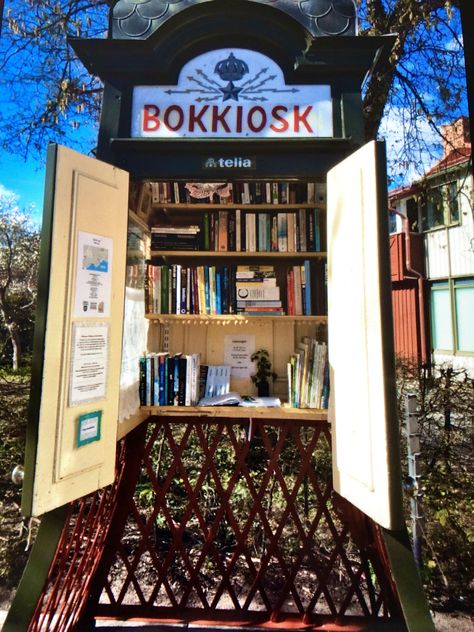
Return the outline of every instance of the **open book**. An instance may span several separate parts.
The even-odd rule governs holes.
[[[229,392],[224,394],[203,398],[199,401],[198,406],[232,406],[255,407],[277,407],[281,406],[281,400],[277,397],[268,397],[242,396],[236,392]]]

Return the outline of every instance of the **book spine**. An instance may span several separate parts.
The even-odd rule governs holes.
[[[203,248],[206,252],[210,250],[210,221],[209,212],[205,210],[203,217]]]
[[[304,263],[305,288],[305,309],[306,307],[305,315],[313,315],[312,295],[311,272],[311,266],[309,260],[305,260]]]
[[[167,400],[167,405],[170,406],[174,405],[174,373],[175,357],[169,357],[167,362],[168,366],[168,377]]]
[[[236,251],[236,215],[235,211],[228,212],[228,250],[233,252]]]
[[[146,357],[142,356],[139,360],[139,399],[141,407],[146,405]]]
[[[163,264],[162,269],[162,284],[161,301],[161,305],[162,309],[161,313],[165,314],[169,314],[168,291],[168,281],[169,277],[168,272],[168,266]]]
[[[209,266],[209,299],[210,315],[216,315],[217,312],[216,307],[216,266]]]
[[[180,272],[180,297],[179,312],[177,313],[183,314],[187,314],[187,295],[188,297],[187,290],[187,270],[185,267],[181,267]]]
[[[192,355],[186,355],[185,358],[186,365],[185,382],[185,404],[183,405],[189,406],[191,405],[192,397]]]
[[[288,233],[287,246],[288,252],[295,252],[295,217],[294,213],[287,213],[287,229]]]
[[[187,376],[186,372],[187,368],[187,363],[186,356],[181,356],[178,361],[178,380],[177,403],[178,406],[184,406],[186,401],[186,380]]]
[[[217,269],[215,271],[215,278],[216,310],[216,314],[221,316],[222,312],[222,292],[221,281],[222,283],[221,274],[221,270]]]
[[[180,366],[180,362],[181,358],[179,353],[178,355],[175,355],[173,369],[173,406],[179,405],[179,386]]]
[[[315,208],[314,211],[314,250],[317,251],[321,251],[321,243],[319,210]]]
[[[272,202],[272,186],[270,182],[266,182],[265,185],[265,200],[267,204],[271,204]]]
[[[288,250],[287,213],[278,213],[277,217],[278,227],[278,252],[287,252]]]
[[[294,282],[295,311],[295,315],[303,315],[302,302],[302,294],[301,273],[301,269],[299,265],[295,265],[297,266],[293,266]]]
[[[288,315],[295,315],[294,287],[294,279],[293,270],[289,269],[287,272],[287,311]]]
[[[279,187],[278,182],[274,182],[271,184],[272,202],[274,204],[278,204],[279,202]]]
[[[209,270],[209,266],[204,266],[204,280],[205,302],[205,314],[210,315],[211,311],[210,300],[210,291]]]
[[[218,211],[218,250],[224,252],[228,250],[228,215],[227,211]]]
[[[235,213],[235,251],[240,252],[242,251],[242,246],[241,233],[242,229],[241,222],[242,221],[241,214],[241,210],[236,208]]]
[[[159,390],[158,401],[157,403],[161,406],[165,405],[165,372],[166,356],[164,355],[160,355],[158,361],[159,361],[158,368],[158,376]]]

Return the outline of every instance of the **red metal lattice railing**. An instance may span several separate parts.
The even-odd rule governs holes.
[[[36,620],[49,621],[51,627],[30,627],[30,631],[48,630],[62,632],[97,616],[118,617],[136,616],[157,619],[235,621],[283,621],[291,617],[306,625],[323,615],[337,621],[349,616],[388,618],[398,610],[389,576],[381,558],[372,523],[336,495],[331,488],[330,431],[325,422],[254,421],[252,425],[231,419],[210,423],[199,418],[176,422],[154,417],[149,421],[147,436],[130,438],[122,460],[121,473],[115,486],[83,504],[73,525],[69,527],[56,562],[56,582],[38,608]],[[85,531],[87,543],[77,544],[80,532]],[[63,627],[54,627],[51,609]],[[68,591],[67,605],[62,604]]]

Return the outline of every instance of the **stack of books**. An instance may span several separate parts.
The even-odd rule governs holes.
[[[297,408],[311,408],[324,409],[328,408],[329,388],[329,369],[326,343],[317,341],[316,339],[305,336],[297,346],[295,353],[291,355],[287,366],[288,388],[288,400],[291,406]]]
[[[173,406],[196,405],[200,398],[199,386],[200,374],[200,354],[185,355],[180,353],[172,355],[164,352],[148,353],[140,359],[140,377],[139,388],[140,404],[146,406]]]
[[[263,265],[249,266],[239,265],[236,270],[235,281],[237,304],[236,302],[237,313],[253,316],[276,316],[284,314],[274,266],[270,265]]]
[[[313,304],[312,280],[311,275],[311,266],[309,260],[305,260],[303,265],[295,265],[288,269],[287,274],[287,311],[288,315],[311,315],[315,314],[315,308]]]
[[[194,251],[199,250],[201,246],[200,237],[201,228],[195,224],[189,226],[158,226],[151,228],[151,248],[154,250],[187,250]]]

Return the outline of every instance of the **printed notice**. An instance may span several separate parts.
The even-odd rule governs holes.
[[[108,317],[110,313],[111,290],[112,284],[112,270],[113,240],[109,238],[85,232],[78,232],[78,239],[76,280],[74,317]]]
[[[102,400],[106,397],[106,389],[108,361],[109,325],[100,323],[90,324],[84,324],[74,323],[72,345],[70,383],[69,406],[75,406],[86,403]]]
[[[238,379],[243,378],[249,378],[254,371],[254,363],[250,360],[251,356],[255,350],[255,335],[226,335],[224,343],[224,363],[231,366],[231,377]]]

